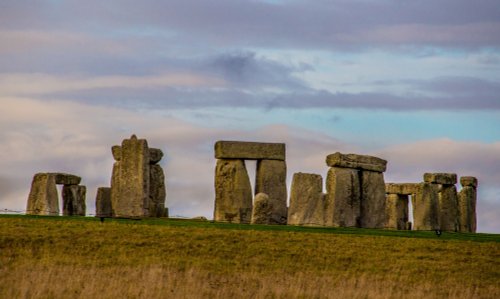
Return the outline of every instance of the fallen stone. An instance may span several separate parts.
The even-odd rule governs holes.
[[[82,178],[75,175],[63,173],[50,173],[48,174],[54,175],[56,184],[69,185],[76,185],[80,184]]]
[[[361,201],[359,171],[355,169],[345,168],[333,167],[329,169],[326,181],[326,185],[327,193],[325,205],[325,226],[346,227],[359,227],[360,225]]]
[[[97,189],[96,200],[96,217],[112,217],[111,195],[111,188],[107,187],[101,187]]]
[[[364,155],[350,154],[344,154],[337,152],[326,157],[326,164],[331,167],[338,167],[349,168],[379,172],[384,172],[386,169],[387,161],[376,157]]]
[[[387,217],[386,228],[390,229],[403,230],[408,230],[408,213],[409,195],[391,193],[386,195],[386,215]]]
[[[464,177],[460,177],[460,181],[461,185],[465,187],[466,186],[470,186],[476,188],[478,183],[477,178],[470,176],[462,176]]]
[[[413,218],[414,222],[413,225],[415,230],[435,230],[440,229],[439,224],[438,201],[438,195],[439,185],[435,184],[429,183],[424,182],[419,184],[417,188],[416,193],[412,198],[413,214]]]
[[[132,218],[149,216],[149,205],[150,201],[149,194],[150,187],[149,150],[146,139],[139,139],[134,135],[129,139],[123,140],[121,148],[121,157],[119,171],[119,180],[118,178],[119,187],[116,191],[112,189],[112,202],[115,217],[126,218]],[[113,189],[116,184],[112,184]]]
[[[199,216],[191,218],[191,220],[201,221],[206,222],[204,221],[208,221],[208,219],[206,217],[202,216]]]
[[[86,187],[81,185],[65,185],[62,189],[63,213],[64,216],[85,216],[86,210]]]
[[[149,150],[150,160],[150,164],[152,164],[153,165],[158,163],[162,158],[164,154],[163,153],[161,149],[151,148]]]
[[[56,185],[55,175],[50,173],[38,173],[34,175],[32,182],[30,193],[28,199],[27,208],[26,214],[31,215],[59,215],[59,210],[58,193]]]
[[[459,212],[457,192],[455,185],[441,185],[438,195],[440,227],[441,230],[444,231],[459,232]]]
[[[360,174],[361,182],[361,198],[360,205],[361,209],[360,216],[360,227],[365,228],[384,228],[386,223],[386,214],[385,216],[386,209],[385,205],[386,201],[385,196],[385,185],[383,173],[379,172],[362,170]]]
[[[276,209],[276,205],[282,205],[277,200],[273,199],[264,193],[258,193],[255,197],[252,214],[251,224],[283,224],[282,216],[275,213]]]
[[[317,174],[301,173],[295,173],[292,180],[290,200],[290,205],[288,211],[288,225],[295,225],[323,226],[325,222],[324,217],[324,203],[325,197],[322,192],[323,186],[323,181],[321,175]]]
[[[475,187],[469,186],[464,186],[459,193],[458,198],[459,209],[460,221],[460,232],[476,232],[477,225],[476,212],[477,191]]]
[[[417,188],[418,183],[386,183],[385,186],[386,193],[391,194],[411,195],[415,193]]]
[[[252,142],[230,141],[217,141],[215,144],[215,159],[236,159],[259,160],[285,160],[285,143],[266,143]]]
[[[287,224],[287,197],[286,174],[287,174],[286,161],[276,160],[258,160],[257,165],[255,187],[255,194],[262,193],[267,194],[267,195],[273,203],[273,221],[279,219],[275,224]]]
[[[122,156],[122,150],[121,146],[117,145],[111,147],[113,157],[115,160],[116,161],[120,161]]]
[[[215,174],[215,196],[214,221],[237,223],[250,223],[252,212],[252,189],[244,161],[240,159],[217,159]]]
[[[425,173],[424,176],[424,182],[431,183],[447,185],[453,185],[457,183],[457,175],[453,173]]]

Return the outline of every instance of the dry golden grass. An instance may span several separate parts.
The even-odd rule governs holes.
[[[500,298],[500,243],[358,235],[346,235],[292,231],[271,231],[223,229],[208,225],[203,226],[145,225],[133,221],[100,223],[81,219],[9,217],[0,218],[0,298],[265,298]]]

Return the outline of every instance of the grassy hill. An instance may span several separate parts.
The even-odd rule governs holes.
[[[97,218],[12,216],[0,216],[0,298],[272,298],[500,298],[500,235],[444,233],[440,238],[432,232],[410,232],[358,229],[291,227],[287,226],[262,226],[227,224],[182,220],[151,219],[143,220],[107,220],[102,224]]]

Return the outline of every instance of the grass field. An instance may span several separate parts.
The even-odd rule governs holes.
[[[380,230],[222,224],[196,221],[155,219],[141,220],[107,220],[103,223],[94,218],[0,216],[0,298],[328,298],[500,298],[500,235],[444,233],[440,238],[432,232],[403,232]]]

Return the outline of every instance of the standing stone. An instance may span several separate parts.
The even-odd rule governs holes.
[[[264,193],[268,195],[273,204],[273,214],[279,219],[278,224],[287,224],[287,197],[286,174],[286,162],[279,160],[257,160],[257,166],[255,188],[255,194]]]
[[[101,187],[97,189],[96,202],[96,217],[112,217],[111,195],[111,188],[107,187]]]
[[[86,201],[85,203],[86,195],[86,187],[79,185],[64,185],[62,190],[63,212],[63,216],[85,216],[86,210]]]
[[[328,172],[326,183],[327,195],[325,206],[325,226],[348,227],[359,227],[360,221],[361,201],[359,174],[358,170],[346,168],[332,167]]]
[[[459,226],[460,228],[458,201],[457,193],[455,185],[439,185],[438,201],[439,203],[440,230],[444,231],[451,231],[455,232],[459,231]]]
[[[399,194],[387,194],[386,199],[386,215],[387,217],[386,228],[400,230],[407,230],[409,225],[408,222],[408,213],[409,195]]]
[[[239,159],[217,159],[215,174],[215,197],[214,220],[217,221],[237,223],[250,223],[252,212],[252,191],[248,174],[243,160]]]
[[[282,224],[282,216],[276,213],[276,205],[280,206],[282,204],[274,199],[270,198],[267,194],[263,193],[258,193],[255,197],[255,202],[254,200],[251,222],[253,224]]]
[[[385,196],[385,185],[383,173],[379,172],[369,171],[362,170],[361,173],[361,202],[360,223],[360,227],[365,228],[384,228],[386,223],[386,210],[385,205],[386,201]]]
[[[156,164],[150,166],[150,208],[149,212],[151,217],[164,217],[165,215],[164,207],[166,195],[165,176],[162,167]]]
[[[45,173],[36,173],[32,181],[30,193],[28,199],[27,210],[26,214],[33,215],[59,215],[59,211],[58,192],[56,186],[55,174]]]
[[[412,196],[414,227],[415,230],[435,230],[440,229],[439,224],[438,201],[438,191],[439,187],[437,184],[427,183],[424,182],[419,184],[417,188],[415,196]]]
[[[149,206],[150,176],[149,161],[150,159],[148,145],[146,139],[139,139],[134,135],[129,139],[123,140],[121,148],[121,156],[119,170],[119,188],[116,192],[112,189],[112,201],[115,217],[122,217],[129,218],[149,216]],[[112,188],[116,186],[112,185]]]
[[[459,207],[460,223],[460,232],[476,232],[477,221],[476,216],[477,187],[477,179],[474,177],[461,177],[460,180],[462,188],[458,196]]]
[[[120,190],[121,186],[120,180],[121,172],[121,161],[116,161],[113,166],[112,175],[110,184],[111,188],[110,192],[111,206],[112,217],[114,217],[116,213],[115,212],[115,208],[114,207],[118,206],[120,199],[121,194]]]
[[[288,225],[300,225],[323,226],[325,221],[324,218],[324,197],[322,192],[323,184],[321,175],[317,174],[301,173],[295,173],[292,180],[290,200],[290,205],[288,209]]]

